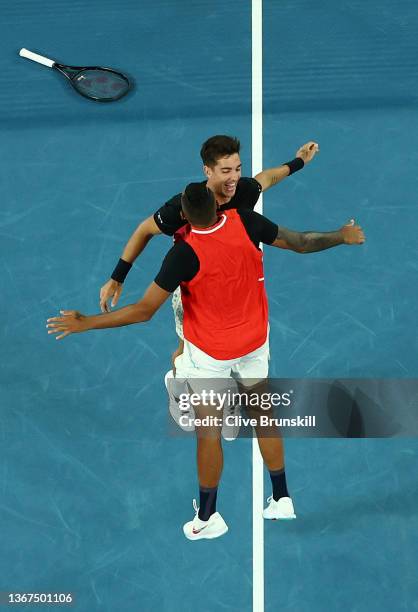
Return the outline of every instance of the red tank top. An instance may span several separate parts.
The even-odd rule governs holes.
[[[234,359],[246,355],[263,345],[267,338],[268,316],[268,306],[264,284],[263,255],[250,239],[236,210],[229,210],[222,213],[217,224],[207,229],[190,228],[190,232],[184,234],[183,238],[193,249],[199,260],[200,266],[199,271],[191,281],[181,283],[181,291],[184,313],[183,332],[186,339],[213,358],[220,360]]]

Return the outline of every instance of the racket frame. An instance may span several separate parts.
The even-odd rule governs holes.
[[[131,83],[126,75],[114,69],[100,66],[75,66],[65,65],[53,60],[32,52],[24,48],[22,48],[18,54],[21,56],[51,68],[55,69],[66,77],[70,82],[72,86],[81,96],[94,101],[106,103],[118,100],[127,94],[131,87]],[[110,98],[102,98],[84,93],[76,86],[75,81],[78,75],[82,72],[88,70],[98,70],[115,74],[122,78],[125,82],[127,86],[121,94],[113,96]]]
[[[86,67],[63,65],[55,61],[52,67],[65,76],[70,82],[72,86],[79,94],[88,99],[104,103],[118,100],[127,94],[131,88],[131,84],[127,76],[114,69],[100,66],[84,66]],[[123,90],[123,92],[110,98],[102,98],[87,94],[78,89],[74,82],[80,73],[87,70],[98,70],[115,74],[122,78],[127,85],[127,88]],[[68,69],[75,72],[70,74],[65,70]]]

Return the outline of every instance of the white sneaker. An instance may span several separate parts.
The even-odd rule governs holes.
[[[217,512],[211,515],[207,521],[200,520],[198,516],[198,508],[195,498],[193,501],[193,507],[196,513],[194,519],[184,524],[183,529],[185,535],[189,540],[212,539],[222,536],[228,531],[228,527],[221,515]]]
[[[187,410],[182,410],[179,405],[179,395],[184,392],[184,383],[177,381],[173,374],[172,369],[166,373],[164,381],[169,397],[169,410],[172,417],[175,422],[183,431],[190,432],[195,431],[194,419],[195,415],[193,410],[190,406]],[[184,417],[181,422],[180,421],[180,417]]]
[[[240,417],[241,407],[238,403],[238,405],[234,405],[225,407],[223,413],[222,436],[226,441],[231,441],[235,440],[238,436],[240,429],[240,423],[239,421]],[[232,417],[231,422],[227,423],[226,420],[227,417]]]
[[[296,518],[294,510],[293,503],[290,497],[283,497],[276,501],[271,496],[267,498],[268,507],[264,509],[263,514],[264,519],[276,520],[291,520]]]

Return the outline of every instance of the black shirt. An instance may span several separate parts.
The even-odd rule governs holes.
[[[154,280],[159,287],[169,292],[173,292],[178,287],[182,281],[188,281],[192,280],[199,270],[199,259],[192,247],[186,242],[180,239],[170,250],[167,254],[157,275]],[[267,244],[272,244],[276,239],[278,232],[278,225],[256,212],[245,208],[239,208],[238,212],[248,235],[258,249],[260,242]]]
[[[256,203],[262,190],[261,186],[255,178],[241,177],[237,184],[236,192],[228,203],[220,206],[218,210],[239,209],[248,209],[253,210]],[[154,214],[154,219],[161,232],[167,235],[173,235],[179,229],[186,224],[186,220],[181,217],[181,194],[177,194],[168,201],[159,209]],[[206,180],[201,182],[205,184]]]

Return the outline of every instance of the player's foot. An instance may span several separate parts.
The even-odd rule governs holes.
[[[195,431],[194,420],[194,413],[191,407],[186,410],[181,409],[179,405],[180,400],[179,396],[183,391],[184,383],[177,381],[173,374],[172,369],[166,373],[164,381],[169,397],[169,410],[173,419],[180,428],[187,432]],[[183,417],[181,422],[179,417]]]
[[[276,520],[291,520],[296,518],[294,510],[293,503],[290,497],[283,497],[276,501],[271,495],[267,500],[268,506],[264,509],[263,514],[264,519]]]
[[[234,405],[225,407],[223,413],[222,436],[226,441],[231,441],[235,440],[238,436],[240,429],[240,413],[241,407],[238,403],[238,405]]]
[[[228,531],[228,527],[221,515],[217,511],[206,521],[202,521],[198,516],[198,510],[195,498],[193,501],[193,506],[196,513],[194,519],[184,524],[183,529],[185,535],[189,540],[212,539],[222,536]]]

